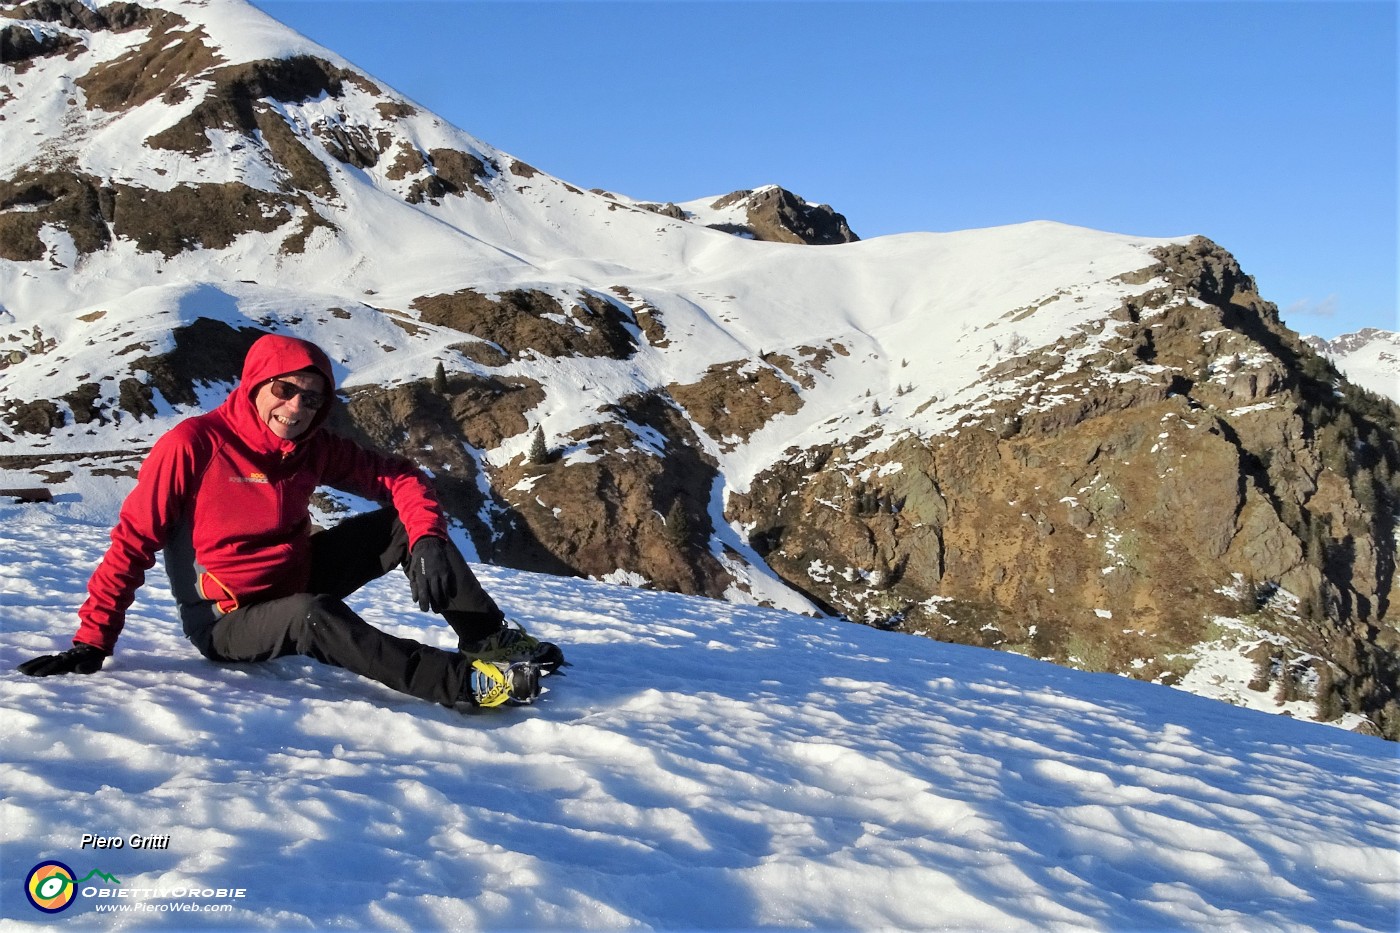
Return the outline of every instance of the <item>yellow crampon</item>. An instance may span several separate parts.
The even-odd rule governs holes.
[[[490,708],[505,704],[511,699],[511,690],[504,671],[495,665],[475,658],[472,662],[471,691],[475,702],[479,707]]]

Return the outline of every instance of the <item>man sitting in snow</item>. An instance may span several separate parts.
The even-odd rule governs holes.
[[[341,667],[416,697],[448,705],[494,706],[532,701],[539,693],[539,677],[564,663],[558,647],[535,639],[507,622],[446,535],[446,522],[427,476],[404,458],[378,454],[321,429],[335,401],[333,371],[327,355],[313,343],[269,334],[255,341],[245,360],[241,383],[218,409],[179,424],[157,442],[140,470],[136,487],[124,502],[108,551],[91,579],[72,649],[26,661],[18,669],[31,676],[97,672],[111,654],[137,590],[161,549],[186,635],[207,658],[220,662],[261,661],[296,654]],[[370,581],[401,565],[420,610],[439,612],[459,637],[455,653],[386,634],[367,623],[341,601]],[[309,498],[320,484],[391,503],[393,507],[354,517],[325,532],[311,534]]]

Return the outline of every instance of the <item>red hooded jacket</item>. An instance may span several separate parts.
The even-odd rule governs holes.
[[[372,499],[391,502],[408,530],[410,546],[424,535],[447,536],[444,517],[427,477],[407,459],[375,453],[320,429],[334,403],[334,374],[327,356],[314,343],[270,334],[253,343],[245,360],[241,382],[217,410],[183,421],[158,440],[140,469],[136,487],[124,502],[106,554],[90,581],[75,640],[111,652],[123,627],[126,612],[161,549],[175,597],[182,607],[213,602],[219,612],[304,591],[309,579],[310,496],[322,484]],[[327,401],[315,414],[311,428],[292,441],[277,437],[259,417],[253,399],[261,385],[274,377],[310,368],[326,379]]]

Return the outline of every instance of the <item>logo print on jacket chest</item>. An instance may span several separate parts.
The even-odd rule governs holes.
[[[259,472],[252,472],[245,476],[233,476],[229,477],[229,482],[235,483],[252,484],[268,484],[269,481],[265,473]]]

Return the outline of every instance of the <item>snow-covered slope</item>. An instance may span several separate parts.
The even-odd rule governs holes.
[[[1355,333],[1342,335],[1332,340],[1310,337],[1306,339],[1310,344],[1325,355],[1354,383],[1400,403],[1400,333],[1368,328]]]
[[[335,928],[396,931],[559,929],[1099,929],[1393,930],[1400,907],[1400,810],[1393,744],[1217,704],[1116,677],[1078,673],[1018,657],[764,609],[480,567],[485,583],[529,628],[564,643],[575,666],[533,707],[467,715],[406,699],[353,676],[300,660],[215,667],[181,639],[159,567],[133,612],[118,656],[98,675],[32,680],[12,672],[18,660],[53,649],[105,544],[105,530],[63,504],[0,507],[0,606],[7,634],[0,649],[2,927],[189,930]],[[362,592],[358,605],[372,622],[429,641],[445,633],[413,610],[397,574]],[[55,859],[83,880],[73,905],[53,918],[35,910],[20,891],[31,868]],[[121,849],[83,846],[86,835],[122,839]]]

